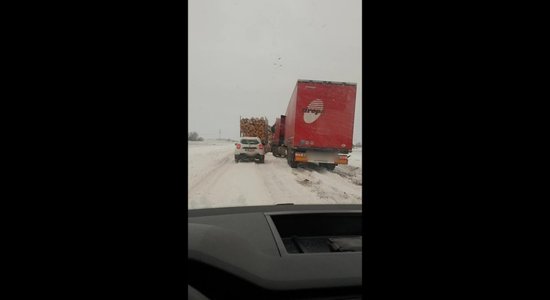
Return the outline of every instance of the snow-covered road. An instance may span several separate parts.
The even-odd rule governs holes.
[[[309,204],[362,204],[361,194],[362,186],[362,171],[361,167],[362,153],[361,148],[354,150],[349,160],[350,165],[339,166],[332,172],[313,164],[302,165],[295,169],[290,168],[284,158],[277,158],[270,153],[266,154],[264,164],[253,162],[243,162],[235,163],[233,156],[234,143],[223,141],[206,141],[202,142],[189,142],[188,173],[188,194],[189,198],[188,205],[190,209],[237,206],[270,205],[280,203]]]

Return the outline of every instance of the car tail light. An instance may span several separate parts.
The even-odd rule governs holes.
[[[259,144],[258,148],[261,149],[263,149],[263,144]]]
[[[241,147],[241,144],[237,144],[236,147],[238,149],[242,148]]]

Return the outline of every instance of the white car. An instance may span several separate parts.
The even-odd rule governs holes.
[[[236,163],[243,159],[258,159],[260,163],[264,163],[265,153],[264,146],[261,141],[258,137],[241,137],[240,142],[235,144],[236,148],[234,154]]]

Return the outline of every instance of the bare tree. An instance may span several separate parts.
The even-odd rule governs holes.
[[[201,136],[200,138],[197,132],[191,132],[189,133],[188,134],[188,141],[202,141],[204,140]]]

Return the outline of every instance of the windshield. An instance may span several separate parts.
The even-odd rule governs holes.
[[[260,143],[258,140],[252,139],[242,139],[241,142],[241,144],[243,144],[256,145]]]
[[[257,0],[189,0],[188,77],[189,94],[188,111],[188,209],[284,204],[362,204],[362,93],[361,0],[281,0],[277,1]]]

